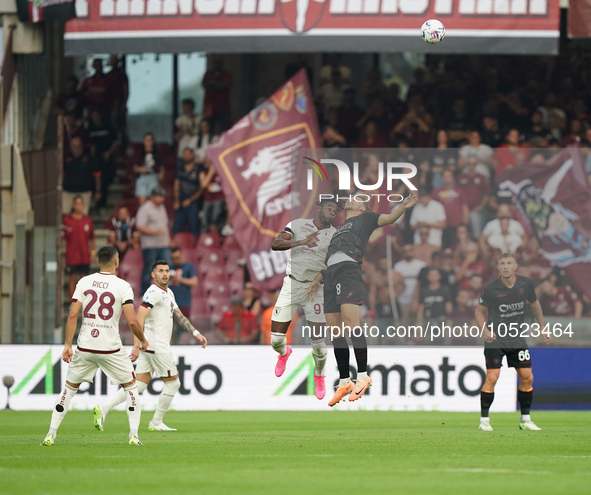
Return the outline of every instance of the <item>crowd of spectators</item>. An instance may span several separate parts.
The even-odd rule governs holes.
[[[548,316],[591,316],[591,302],[545,260],[535,239],[502,191],[497,191],[495,179],[504,171],[529,161],[544,161],[563,146],[580,146],[591,179],[591,101],[587,89],[591,80],[589,56],[567,52],[553,60],[534,57],[428,57],[426,65],[415,68],[409,87],[386,82],[377,66],[370,70],[359,95],[351,85],[351,71],[336,54],[329,55],[315,86],[314,95],[324,146],[337,153],[339,148],[355,148],[360,151],[361,183],[376,184],[379,161],[402,161],[416,163],[419,203],[391,231],[394,262],[389,273],[383,247],[371,246],[363,271],[367,285],[366,320],[384,324],[397,315],[403,321],[419,323],[443,318],[451,322],[471,322],[482,286],[495,275],[496,255],[506,251],[516,254],[520,273],[533,278]],[[197,115],[195,101],[189,98],[180,101],[181,115],[175,120],[174,145],[156,142],[153,133],[147,132],[140,143],[129,143],[125,129],[126,100],[130,91],[121,61],[113,55],[110,72],[104,74],[101,60],[93,61],[94,74],[81,83],[72,76],[55,104],[64,117],[64,170],[63,191],[64,235],[68,243],[84,244],[89,257],[94,249],[92,223],[84,219],[91,204],[105,208],[110,185],[116,177],[130,187],[106,224],[111,231],[109,242],[117,247],[122,260],[141,249],[143,270],[137,289],[143,292],[150,283],[150,266],[154,259],[169,259],[173,275],[171,282],[183,311],[195,317],[214,316],[212,329],[222,343],[268,343],[272,305],[278,294],[277,288],[258,295],[236,251],[224,251],[233,234],[219,177],[204,151],[230,125],[232,74],[224,69],[222,57],[215,57],[202,82],[205,92],[203,115]],[[88,267],[86,261],[74,257],[67,262],[72,284]],[[207,262],[228,267],[222,278],[214,269],[200,273],[211,248],[219,254]],[[286,76],[306,67],[310,77],[314,75],[302,57],[286,68]],[[209,302],[203,303],[222,286],[221,310],[214,312]],[[190,254],[201,245],[204,258]],[[394,289],[396,307],[390,301],[390,284]],[[519,64],[520,71],[510,70],[511,64]]]

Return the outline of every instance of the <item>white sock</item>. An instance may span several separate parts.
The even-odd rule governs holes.
[[[271,344],[272,348],[282,356],[286,355],[286,346],[287,340],[285,334],[271,332]]]
[[[116,392],[116,394],[111,397],[101,408],[103,416],[103,420],[105,418],[112,408],[126,401],[128,395],[122,387]]]
[[[124,387],[124,391],[126,395],[126,407],[130,428],[130,436],[138,436],[138,432],[141,416],[141,409],[139,399],[138,386],[136,381],[131,385]]]
[[[490,418],[488,417],[481,417],[480,419],[480,423],[482,424],[489,425],[490,423]]]
[[[531,420],[530,415],[528,414],[526,415],[522,414],[521,417],[521,422],[530,422]]]
[[[359,381],[363,381],[368,379],[368,375],[367,372],[359,372],[357,376],[357,380]]]
[[[315,340],[311,340],[312,352],[315,363],[315,370],[316,376],[323,376],[326,363],[327,359],[327,347],[325,343],[324,339],[319,339]]]
[[[126,391],[121,387],[111,399],[109,399],[105,405],[101,406],[103,417],[103,421],[111,409],[122,403],[126,401],[127,397]],[[138,393],[142,394],[145,389],[147,388],[148,384],[138,380],[136,382],[138,389]]]
[[[152,421],[153,424],[157,425],[162,423],[163,418],[164,414],[168,411],[170,407],[175,394],[180,388],[180,381],[178,378],[172,381],[168,381],[164,382],[164,387],[160,395],[156,409]]]
[[[339,387],[346,386],[350,383],[350,378],[346,378],[344,379],[340,379],[339,383]]]
[[[70,386],[66,384],[64,389],[58,398],[53,410],[49,432],[55,437],[58,429],[67,412],[68,412],[70,402],[73,396],[77,393],[78,389]]]

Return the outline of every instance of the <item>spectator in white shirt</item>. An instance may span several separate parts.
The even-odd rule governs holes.
[[[176,119],[175,124],[177,131],[174,135],[174,139],[177,144],[177,168],[181,168],[184,166],[183,155],[184,150],[188,147],[194,148],[194,142],[198,132],[201,117],[194,113],[195,103],[193,99],[188,98],[181,101],[181,106],[182,114]]]
[[[502,253],[506,252],[515,253],[519,247],[523,246],[523,240],[522,236],[514,232],[509,232],[509,226],[511,219],[508,217],[502,217],[498,219],[501,230],[500,232],[496,232],[488,236],[486,240],[488,247],[494,250],[498,250]]]
[[[348,84],[350,80],[351,73],[351,69],[341,64],[341,59],[339,54],[333,53],[327,56],[328,65],[322,67],[320,74],[320,86],[324,85],[331,82],[333,70],[336,69],[341,72],[342,80],[344,84]]]
[[[422,227],[429,227],[429,237],[427,242],[432,245],[441,248],[442,244],[442,234],[446,224],[446,215],[445,210],[442,204],[432,199],[430,194],[425,188],[420,188],[418,192],[419,196],[418,202],[413,209],[410,221],[411,228],[416,229],[414,235],[414,244],[421,244],[419,229]]]
[[[477,130],[473,130],[468,133],[469,144],[468,144],[459,149],[459,168],[464,169],[462,173],[468,173],[469,171],[467,167],[469,162],[472,161],[476,164],[476,172],[484,176],[489,180],[491,176],[491,170],[494,162],[493,158],[494,152],[491,147],[481,142],[481,135]]]
[[[527,245],[527,235],[522,225],[516,220],[512,219],[512,209],[511,205],[506,204],[502,204],[498,206],[497,214],[497,218],[488,222],[483,230],[479,240],[480,249],[483,257],[487,258],[489,249],[487,248],[488,244],[488,239],[491,235],[497,238],[504,233],[501,225],[501,219],[507,218],[508,222],[506,233],[511,234],[517,234],[522,240],[521,245]]]
[[[407,321],[416,316],[416,312],[418,307],[415,303],[414,299],[415,291],[418,281],[418,276],[421,269],[428,265],[424,262],[414,257],[414,246],[411,244],[406,244],[402,247],[403,259],[394,265],[394,270],[402,275],[404,280],[405,288],[399,295],[397,299],[400,309],[402,321]]]
[[[557,141],[561,140],[563,131],[566,129],[566,113],[561,109],[557,107],[557,98],[555,93],[550,92],[545,96],[544,105],[539,107],[538,109],[541,113],[543,118],[543,122],[550,130],[553,136]]]
[[[195,152],[195,162],[199,165],[204,164],[206,157],[206,148],[212,143],[217,140],[218,136],[212,135],[210,123],[207,119],[204,119],[200,122],[198,134],[192,139],[191,146]]]
[[[322,104],[324,118],[328,116],[330,109],[339,108],[342,104],[344,100],[344,93],[350,87],[344,83],[341,71],[338,69],[333,69],[331,76],[331,80],[320,88],[320,100]]]

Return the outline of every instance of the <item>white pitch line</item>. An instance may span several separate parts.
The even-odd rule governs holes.
[[[478,468],[448,468],[443,471],[450,472],[480,473],[499,474],[517,474],[540,475],[550,475],[555,473],[548,471],[538,471],[522,470],[500,469]]]

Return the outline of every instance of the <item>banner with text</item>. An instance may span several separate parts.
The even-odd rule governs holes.
[[[332,386],[338,382],[338,371],[333,362],[326,367],[327,398],[319,402],[314,395],[314,361],[309,346],[295,347],[283,377],[277,378],[274,374],[276,355],[270,347],[248,346],[209,346],[204,350],[197,346],[173,346],[172,350],[179,372],[181,387],[171,406],[177,410],[329,410],[327,404]],[[369,371],[374,384],[360,401],[340,403],[334,408],[340,410],[427,410],[478,412],[480,408],[479,394],[486,375],[482,348],[406,348],[384,347],[369,349]],[[67,366],[61,359],[62,346],[30,345],[0,346],[0,375],[14,375],[15,383],[11,391],[11,407],[16,410],[50,410],[65,382]],[[74,409],[90,409],[116,392],[117,387],[110,384],[106,376],[99,370],[93,384],[83,384],[71,402]],[[495,393],[492,412],[510,412],[516,410],[517,381],[513,369],[503,368]],[[142,407],[147,410],[154,410],[163,382],[156,378],[142,395]]]
[[[67,23],[65,38],[66,55],[101,53],[188,52],[286,52],[295,53],[304,51],[373,52],[486,53],[558,54],[560,0],[268,0],[88,0],[76,0],[78,20]],[[432,18],[441,19],[446,28],[446,39],[437,45],[426,45],[419,35],[421,23]]]

